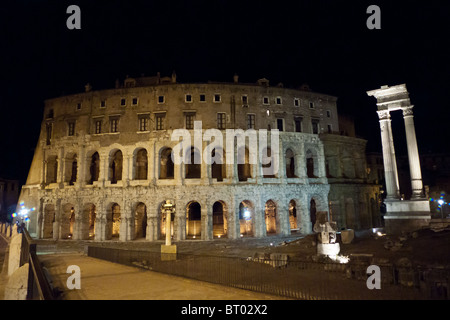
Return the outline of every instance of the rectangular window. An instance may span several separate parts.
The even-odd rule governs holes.
[[[206,101],[206,97],[205,94],[200,94],[199,99],[200,102],[205,102]]]
[[[190,130],[194,129],[194,114],[186,114],[185,119],[186,129]]]
[[[310,101],[309,106],[310,109],[314,109],[314,104],[315,103],[311,102]]]
[[[79,110],[81,110],[82,104],[81,103],[77,103],[76,109]]]
[[[247,129],[255,129],[255,114],[247,114]]]
[[[100,134],[102,131],[102,120],[95,120],[95,134]]]
[[[300,100],[298,98],[294,98],[294,105],[295,107],[299,107],[300,105]]]
[[[281,97],[277,97],[276,99],[276,103],[277,105],[281,105],[282,103],[282,98]]]
[[[263,97],[263,103],[264,105],[268,105],[269,103],[269,98],[267,97]]]
[[[331,116],[331,112],[332,111],[328,110],[326,112],[328,118],[332,117]]]
[[[319,134],[319,121],[317,120],[312,120],[312,133],[315,134]]]
[[[46,126],[46,145],[50,145],[51,144],[52,132],[52,123],[47,123]]]
[[[332,134],[330,133],[332,133],[332,128],[331,124],[329,124],[327,125],[328,133]]]
[[[248,105],[248,96],[246,95],[242,95],[242,101],[243,105]]]
[[[126,106],[126,99],[124,98],[122,98],[120,102],[121,107],[122,106]]]
[[[149,131],[149,115],[140,115],[139,118],[139,131]]]
[[[106,100],[101,100],[100,105],[101,108],[105,108],[106,106]]]
[[[164,127],[165,113],[157,113],[159,114],[155,114],[155,118],[156,130],[164,130]]]
[[[117,117],[111,117],[110,120],[110,131],[111,133],[115,133],[119,132],[119,118]]]
[[[186,94],[185,97],[185,102],[189,103],[192,102],[192,95],[188,94]]]
[[[75,132],[75,122],[69,122],[68,125],[68,136],[74,136]]]
[[[221,102],[221,95],[219,94],[215,94],[214,97],[214,102]]]
[[[277,121],[277,129],[280,131],[284,131],[284,119],[282,119],[278,118]]]
[[[138,97],[137,99],[136,97],[132,99],[132,105],[137,105],[138,103]]]
[[[217,128],[220,129],[226,129],[226,113],[217,113]]]
[[[302,132],[302,118],[298,117],[295,117],[294,120],[295,132]]]
[[[165,101],[165,97],[163,96],[158,96],[158,104],[163,104]]]

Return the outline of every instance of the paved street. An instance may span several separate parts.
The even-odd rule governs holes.
[[[121,265],[89,257],[79,253],[68,253],[64,254],[52,254],[40,255],[39,259],[48,270],[51,275],[54,286],[63,290],[63,300],[285,300],[281,297],[274,296],[202,282]],[[81,273],[81,289],[68,290],[66,283],[70,274],[66,273],[68,265],[76,265],[80,267]]]

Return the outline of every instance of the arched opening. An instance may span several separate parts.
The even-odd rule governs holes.
[[[228,225],[227,216],[227,212],[225,204],[221,201],[218,201],[213,204],[213,237],[221,238],[226,236],[227,234]]]
[[[277,233],[277,207],[275,202],[271,200],[268,200],[265,205],[265,216],[266,230],[267,234],[273,234]]]
[[[90,184],[93,184],[94,181],[98,181],[99,177],[100,165],[100,160],[98,152],[96,152],[91,156],[89,170],[90,176],[88,180],[89,185]]]
[[[52,204],[47,204],[44,209],[43,225],[43,229],[42,238],[44,239],[53,238],[53,225],[55,221],[55,206]]]
[[[165,148],[161,150],[160,154],[159,179],[173,179],[174,177],[174,164],[172,160],[172,149],[170,148]]]
[[[110,178],[111,184],[115,184],[119,181],[122,180],[123,160],[123,156],[121,151],[117,149],[113,154],[111,158],[110,165],[109,170],[110,168]]]
[[[146,206],[144,203],[140,203],[136,205],[135,216],[135,223],[134,221],[135,229],[135,239],[139,239],[144,238],[146,237],[147,221],[147,213]]]
[[[249,160],[249,152],[248,148],[242,147],[238,149],[237,159],[238,161],[237,167],[238,165],[238,177],[239,181],[247,181],[248,179],[252,177],[251,172],[251,168],[252,170]]]
[[[310,201],[310,215],[311,227],[311,231],[315,231],[313,229],[316,222],[317,216],[316,217],[317,210],[316,205],[316,201],[312,198]]]
[[[316,158],[312,151],[308,149],[306,153],[306,159],[307,173],[307,177],[310,178],[317,178],[318,176],[317,171]]]
[[[77,157],[75,154],[71,160],[70,165],[70,176],[69,185],[74,185],[74,184],[77,180],[77,170],[78,166],[77,165]]]
[[[196,179],[201,178],[201,167],[200,154],[197,148],[192,147],[187,151],[186,155],[185,174],[185,178],[188,179]]]
[[[291,232],[295,232],[299,231],[299,227],[297,212],[297,206],[295,200],[291,200],[289,203],[289,218],[290,228]]]
[[[239,208],[239,214],[240,232],[241,236],[254,236],[254,209],[253,205],[250,201],[246,200],[245,200],[240,203]]]
[[[225,152],[220,148],[214,148],[211,154],[212,159],[211,170],[211,174],[213,179],[217,179],[218,182],[223,181],[224,177],[226,177],[226,171]]]
[[[146,149],[141,149],[136,153],[135,158],[135,172],[134,179],[137,180],[147,180],[148,172],[148,154]]]
[[[193,239],[200,238],[201,236],[201,206],[198,202],[192,201],[187,205],[186,210],[186,237],[189,237]]]
[[[291,149],[287,149],[286,152],[285,158],[286,164],[286,177],[288,178],[292,178],[296,177],[295,159],[294,153]]]
[[[276,176],[275,174],[276,170],[274,162],[272,156],[272,151],[270,147],[268,147],[263,150],[262,157],[262,169],[263,177],[266,178],[275,178]]]
[[[48,184],[57,182],[58,162],[57,157],[55,156],[50,156],[47,158],[47,162],[46,169],[47,167],[46,178],[46,183]]]
[[[116,203],[112,203],[108,210],[107,219],[106,233],[106,237],[105,237],[107,240],[116,239],[118,238],[120,234],[121,212],[120,206]]]

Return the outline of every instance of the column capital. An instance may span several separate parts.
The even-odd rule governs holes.
[[[402,107],[403,116],[405,117],[408,116],[413,116],[413,105],[409,105],[411,106]]]
[[[377,113],[380,121],[383,120],[390,120],[390,111],[388,110],[378,110]]]

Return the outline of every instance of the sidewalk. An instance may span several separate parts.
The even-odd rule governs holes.
[[[286,300],[281,297],[223,286],[164,274],[117,264],[89,257],[81,253],[69,253],[65,254],[55,254],[39,255],[39,260],[48,269],[53,281],[53,285],[63,291],[63,300]],[[68,290],[66,283],[70,274],[66,273],[68,265],[76,265],[80,267],[81,273],[81,289]]]

